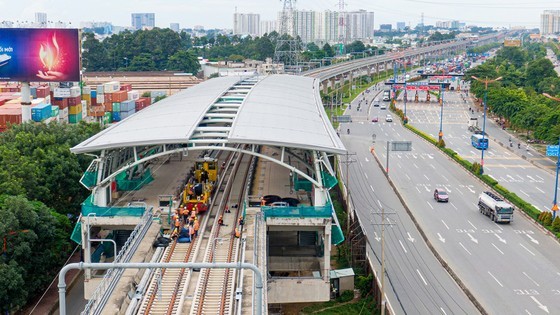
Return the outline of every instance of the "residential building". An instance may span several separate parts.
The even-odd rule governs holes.
[[[247,35],[256,36],[260,34],[259,30],[260,26],[260,15],[251,13],[234,13],[233,34],[236,35]]]
[[[405,22],[397,22],[396,25],[397,30],[400,31],[404,30],[406,26]]]
[[[277,31],[277,28],[276,21],[270,20],[266,20],[268,21],[261,21],[259,31],[260,29],[259,36],[263,36],[265,34],[269,34],[274,31]]]
[[[178,23],[170,23],[170,29],[174,31],[175,32],[179,32],[180,28],[180,24]]]
[[[132,27],[137,30],[144,29],[150,29],[155,27],[155,13],[132,13],[131,15],[132,23]]]
[[[47,21],[48,23],[47,17],[47,13],[37,12],[35,14],[35,24],[39,27],[47,27]]]
[[[392,30],[392,25],[390,24],[380,24],[380,31],[383,32],[391,32]]]
[[[551,34],[560,33],[560,10],[545,10],[541,16],[541,24],[540,31],[542,35],[546,35]]]
[[[317,33],[316,20],[316,11],[294,11],[294,26],[295,32],[301,39],[303,43],[313,42],[316,38]]]

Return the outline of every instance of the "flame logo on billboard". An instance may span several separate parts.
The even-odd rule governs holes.
[[[58,62],[59,51],[59,47],[56,38],[56,34],[54,34],[52,38],[52,42],[50,44],[49,42],[41,44],[39,54],[41,61],[45,67],[50,71],[53,69]]]

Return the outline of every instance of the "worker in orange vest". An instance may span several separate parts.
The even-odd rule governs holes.
[[[241,225],[241,228],[244,224],[243,216],[240,216],[238,220],[238,223],[240,227]]]
[[[199,227],[199,222],[196,218],[194,221],[194,234],[196,238],[198,236],[198,232],[200,225]]]
[[[240,238],[240,231],[236,226],[235,231],[235,236],[236,238]]]
[[[218,224],[221,226],[225,225],[224,224],[223,217],[223,215],[220,215],[218,220]]]

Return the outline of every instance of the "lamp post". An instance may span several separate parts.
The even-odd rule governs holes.
[[[438,136],[438,140],[441,141],[443,138],[442,126],[443,114],[443,98],[444,86],[445,85],[441,84],[440,89],[440,123]]]
[[[474,79],[485,84],[484,101],[483,99],[484,106],[483,119],[482,140],[484,144],[485,134],[486,110],[487,110],[487,95],[488,83],[490,83],[498,81],[502,79],[502,77],[499,77],[495,79],[491,79],[485,78],[487,79],[483,80],[475,76],[470,77]],[[481,161],[480,174],[481,176],[484,172],[483,168],[484,166],[484,153],[485,149],[483,146],[481,149]]]
[[[557,203],[558,187],[558,181],[560,165],[560,136],[559,139],[559,147],[556,165],[556,175],[555,179],[554,196],[553,205],[551,209],[552,210],[553,218],[554,219],[559,208]],[[544,96],[548,98],[553,100],[560,101],[560,98],[553,97],[547,93],[543,93]]]

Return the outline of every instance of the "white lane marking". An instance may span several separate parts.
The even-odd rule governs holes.
[[[500,281],[489,271],[488,270],[488,274],[502,287],[504,287]]]
[[[432,164],[429,165],[434,169],[436,169],[436,167]]]
[[[359,161],[360,167],[363,168],[363,165],[361,161]]]
[[[549,313],[548,307],[544,305],[533,296],[531,296],[531,298],[538,306],[538,307],[547,313]]]
[[[369,159],[366,157],[364,158],[366,162],[369,162]]]
[[[493,175],[489,174],[488,175],[488,176],[495,180],[497,180]]]
[[[381,239],[375,231],[374,232],[374,236],[375,240],[379,242]]]
[[[538,175],[534,175],[537,177],[542,181],[544,181],[544,179]]]
[[[428,176],[424,174],[424,177],[429,181],[430,180]]]
[[[382,205],[379,199],[377,201],[380,207],[382,207]]]
[[[400,169],[401,168],[403,167],[399,164],[401,163],[397,163],[397,165]]]
[[[449,182],[449,179],[443,175],[441,175],[445,180]]]
[[[431,202],[426,201],[428,205],[429,205],[431,209],[435,209],[433,207],[430,203]]]
[[[538,207],[535,205],[533,205],[535,208],[541,212],[543,211]],[[545,206],[545,208],[546,208],[546,207]]]
[[[519,191],[527,196],[529,196],[529,194],[528,194],[522,190]]]
[[[476,230],[477,230],[477,227],[471,222],[469,221],[471,220],[467,220],[470,225]]]
[[[507,242],[506,240],[502,238],[499,234],[495,233],[494,234],[502,243],[506,244]]]
[[[534,256],[537,256],[535,254],[522,244],[520,243],[521,246],[527,251]]]
[[[475,152],[471,150],[470,153],[473,155],[477,155]]]
[[[535,186],[535,188],[541,192],[542,193],[546,193],[544,191],[539,188]]]
[[[493,243],[492,242],[493,247],[497,250],[503,255],[505,254]]]
[[[452,207],[453,207],[457,210],[459,209],[452,203],[450,203]]]
[[[368,178],[368,177],[367,173],[364,173],[364,175],[366,178],[367,180]]]
[[[467,234],[471,240],[472,241],[476,243],[477,244],[478,244],[478,240],[475,238],[469,233],[467,233]]]
[[[425,279],[422,275],[418,269],[417,268],[417,272],[420,277],[426,286],[428,285]]]
[[[427,185],[424,185],[426,191],[429,192],[430,190]]]
[[[407,232],[408,238],[407,238],[410,242],[414,242],[416,240],[409,234],[411,233]]]
[[[401,240],[399,240],[399,242],[401,246],[402,247],[404,252],[407,253],[407,251],[403,244]]]
[[[525,272],[523,272],[524,275],[533,282],[536,286],[541,286],[533,279]]]
[[[530,313],[526,308],[525,311],[528,315],[532,315],[532,313]]]
[[[526,234],[530,239],[532,242],[538,245],[539,244],[538,240],[534,239],[533,237],[528,234]]]
[[[527,154],[531,156],[533,156],[533,154],[532,153],[527,151]]]
[[[438,238],[441,242],[445,243],[445,239],[442,237],[440,233],[437,233],[438,237]]]
[[[460,246],[470,255],[473,255],[469,252],[471,251],[468,251],[466,247],[460,242],[459,241]]]
[[[532,176],[528,175],[525,175],[532,181],[536,181]]]
[[[420,190],[417,185],[416,188],[417,189],[420,194],[421,192]]]
[[[467,186],[468,190],[472,193],[475,193],[475,191],[470,188],[472,187]]]
[[[419,167],[414,163],[413,164],[418,170]]]
[[[405,175],[410,182],[411,178],[407,175],[409,174],[405,174]]]
[[[460,190],[458,190],[459,193],[463,195],[465,194]]]
[[[497,226],[500,230],[504,230],[503,229],[501,226],[496,223],[494,223],[496,227]]]
[[[443,221],[443,218],[441,221],[445,226],[449,231],[449,228],[447,224]]]
[[[440,309],[444,315],[448,315],[447,314],[445,311],[441,306]]]
[[[370,187],[372,191],[372,192],[376,192],[375,191],[372,185],[370,185]]]

